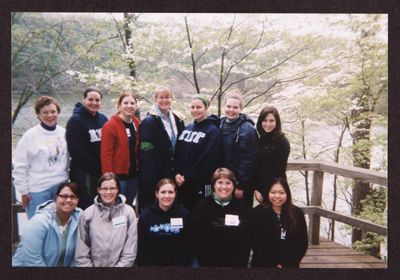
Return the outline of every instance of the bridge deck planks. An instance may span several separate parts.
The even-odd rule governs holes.
[[[303,259],[300,265],[301,268],[387,268],[387,262],[381,260],[371,256],[366,255],[362,253],[334,242],[330,241],[320,241],[320,245],[312,245],[310,244],[305,257]]]

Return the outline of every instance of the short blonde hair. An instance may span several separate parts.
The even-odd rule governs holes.
[[[153,92],[155,100],[158,96],[158,94],[162,93],[163,92],[167,92],[171,98],[173,98],[173,94],[171,88],[167,86],[158,86]]]

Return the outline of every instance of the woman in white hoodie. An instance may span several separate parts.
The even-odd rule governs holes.
[[[75,255],[76,266],[85,267],[132,267],[136,258],[137,248],[137,219],[135,214],[133,208],[125,204],[126,198],[120,194],[120,184],[118,178],[114,173],[109,172],[104,174],[100,177],[97,189],[98,193],[94,200],[94,204],[86,209],[81,215],[78,227],[78,234]]]

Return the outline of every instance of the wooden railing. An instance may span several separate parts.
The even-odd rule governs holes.
[[[351,166],[345,166],[340,164],[322,161],[310,160],[292,160],[288,162],[287,171],[313,171],[313,176],[310,206],[301,207],[305,213],[309,215],[309,239],[312,244],[318,245],[320,237],[320,217],[324,217],[347,224],[365,231],[376,233],[380,235],[387,236],[387,227],[380,225],[361,219],[347,215],[342,214],[322,208],[323,179],[325,172],[341,176],[384,186],[388,186],[387,173],[379,172]]]

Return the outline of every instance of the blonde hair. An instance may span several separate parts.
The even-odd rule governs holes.
[[[158,94],[162,93],[163,92],[167,92],[171,98],[173,98],[173,94],[171,88],[167,86],[158,86],[153,92],[155,100],[158,96]]]
[[[231,91],[226,94],[224,98],[224,104],[226,104],[226,103],[229,98],[239,100],[240,104],[239,103],[241,110],[243,107],[243,105],[244,101],[242,96],[238,89]]]

